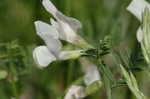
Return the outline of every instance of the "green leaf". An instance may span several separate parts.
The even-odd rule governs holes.
[[[131,73],[133,72],[129,72],[129,74],[121,64],[120,66],[121,70],[125,79],[128,86],[131,91],[136,97],[138,99],[149,99],[145,96],[144,95],[140,90],[139,90],[137,82],[133,74]]]

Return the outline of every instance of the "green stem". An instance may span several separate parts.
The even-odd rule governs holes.
[[[72,79],[74,67],[74,61],[70,61],[69,67],[68,71],[69,69],[68,74],[68,76],[67,79],[68,77],[67,81],[67,85],[69,85]]]
[[[98,92],[98,88],[99,90],[102,86],[103,85],[101,81],[99,80],[100,81],[96,81],[91,84],[85,88],[85,91],[87,96],[92,94],[96,92],[97,90]]]
[[[82,39],[83,40],[79,40],[74,43],[75,46],[76,44],[76,46],[81,48],[84,49],[89,49],[93,48],[93,46],[89,44],[89,43]]]
[[[19,96],[17,91],[16,80],[14,80],[18,78],[16,78],[17,76],[16,71],[13,65],[10,65],[10,70],[12,77],[11,82],[13,94],[15,98],[15,99],[19,99]]]
[[[10,82],[12,83],[12,88],[15,99],[19,99],[19,96],[17,91],[16,82],[14,81]]]

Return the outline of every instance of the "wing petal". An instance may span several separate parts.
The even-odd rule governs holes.
[[[92,83],[101,79],[99,71],[96,65],[92,63],[86,59],[85,58],[81,58],[80,61],[82,65],[82,69],[85,74],[84,79],[85,84],[88,85],[92,84]]]
[[[51,51],[55,56],[56,57],[58,57],[61,49],[62,47],[62,42],[61,44],[60,40],[56,39],[50,37],[50,38],[45,41],[46,44],[50,52]]]
[[[42,68],[46,67],[52,62],[56,60],[55,56],[51,53],[50,52],[46,46],[40,46],[36,48],[35,48],[33,52],[33,57],[35,61],[38,66],[38,67]]]
[[[49,0],[43,0],[42,3],[45,9],[51,14],[55,17],[56,17],[57,8],[55,7],[53,3]]]

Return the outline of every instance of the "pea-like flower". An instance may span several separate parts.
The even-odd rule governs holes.
[[[43,39],[46,44],[46,46],[40,46],[34,49],[33,54],[34,59],[36,63],[37,63],[39,67],[45,67],[52,62],[56,60],[64,60],[72,58],[76,58],[82,55],[82,50],[63,51],[62,50],[62,45],[60,40],[64,40],[70,43],[76,43],[76,41],[83,41],[81,37],[75,33],[82,27],[82,26],[80,22],[74,18],[68,17],[64,15],[59,11],[57,9],[52,3],[51,1],[47,0],[43,0],[42,3],[46,10],[51,14],[52,14],[55,19],[56,20],[52,19],[50,20],[51,24],[48,24],[44,22],[40,21],[36,21],[35,24],[36,31],[38,36],[39,36]],[[86,44],[83,42],[79,42],[81,45]]]
[[[47,46],[39,46],[35,48],[33,52],[33,56],[34,60],[39,68],[47,67],[50,63],[57,60],[61,60],[74,59],[80,57],[82,54],[82,50],[78,50],[68,51],[62,51],[57,54],[56,53],[57,57],[56,58],[55,54],[52,53]]]
[[[145,0],[132,0],[132,1],[128,7],[127,6],[127,10],[133,14],[141,23],[142,21],[142,13],[143,13],[145,8],[148,7],[146,8],[150,9],[150,4]],[[137,32],[137,39],[140,43],[142,41],[143,37],[142,30],[140,26]]]
[[[73,18],[66,16],[59,11],[58,10],[52,3],[50,0],[43,0],[43,2],[42,3],[45,8],[49,13],[53,15],[53,17],[57,20],[55,21],[56,20],[51,20],[52,24],[54,25],[57,30],[59,34],[59,38],[63,40],[65,40],[71,43],[73,43],[78,40],[81,40],[81,37],[75,33],[82,27],[82,26],[80,22],[77,20]]]

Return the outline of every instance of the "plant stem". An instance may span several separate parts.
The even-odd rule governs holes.
[[[10,65],[10,71],[12,76],[11,81],[12,88],[13,94],[15,98],[15,99],[19,99],[19,96],[17,90],[16,81],[17,77],[16,79],[17,76],[16,71],[13,65]]]
[[[97,81],[96,81],[91,84],[85,88],[85,91],[87,96],[92,94],[96,92],[97,90],[98,92],[98,88],[99,90],[102,86],[103,85],[101,81],[99,80]]]
[[[70,61],[69,67],[68,71],[69,69],[68,74],[67,81],[67,85],[69,85],[72,79],[74,67],[74,61]]]

